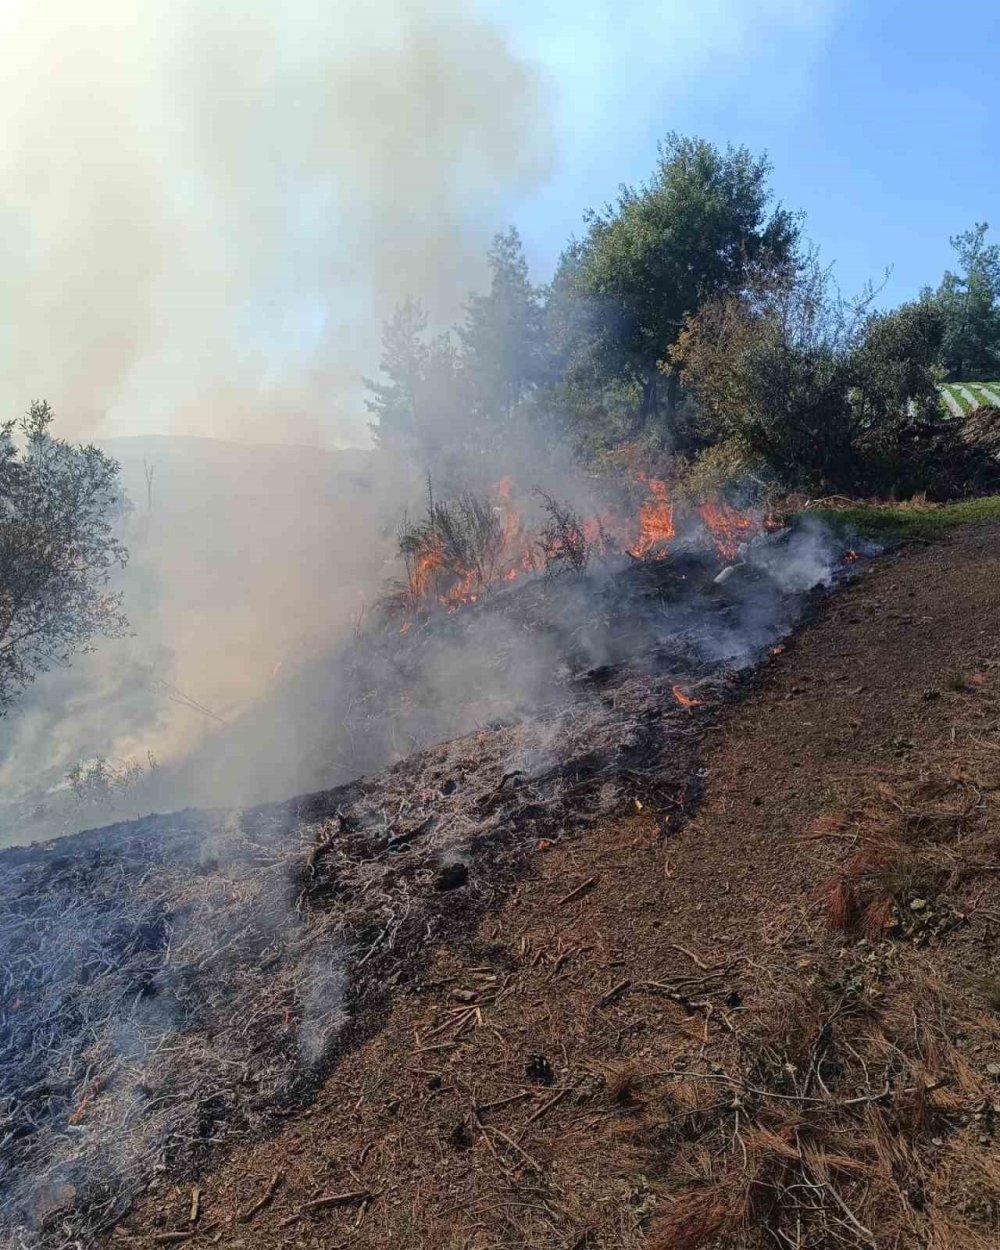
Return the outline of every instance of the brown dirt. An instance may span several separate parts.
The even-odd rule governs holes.
[[[111,1244],[211,1244],[229,1247],[627,1248],[643,1246],[990,1246],[1000,1235],[1000,1167],[993,1125],[1000,1108],[1000,988],[1000,905],[995,901],[1000,855],[1000,527],[985,525],[931,547],[912,547],[874,564],[767,666],[754,690],[703,732],[704,797],[683,831],[645,809],[539,853],[529,875],[462,948],[436,952],[429,975],[400,997],[380,1034],[341,1062],[312,1104],[272,1139],[234,1153],[186,1185],[156,1180]],[[192,1184],[200,1188],[198,1222],[189,1223]]]

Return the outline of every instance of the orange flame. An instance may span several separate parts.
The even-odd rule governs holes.
[[[510,584],[545,567],[548,561],[539,534],[529,530],[514,502],[517,484],[507,475],[492,490],[493,511],[500,525],[498,548],[489,554],[486,567],[457,568],[441,537],[432,531],[423,535],[419,547],[408,558],[408,600],[418,611],[438,604],[451,613],[478,601],[494,587]],[[667,482],[639,471],[635,478],[644,491],[636,512],[612,508],[579,519],[580,534],[590,554],[601,556],[624,550],[636,558],[662,559],[678,531],[678,509],[671,498]],[[752,532],[769,524],[769,519],[744,515],[720,498],[704,502],[695,509],[721,558],[732,559]],[[409,621],[399,632],[407,632]]]
[[[672,688],[672,694],[681,706],[689,708],[700,705],[704,702],[702,699],[687,695],[681,690],[679,686],[675,685]]]
[[[697,507],[696,511],[703,521],[721,558],[731,560],[737,555],[740,545],[745,541],[753,528],[753,523],[750,517],[737,511],[721,499],[705,501]]]
[[[651,497],[642,503],[639,510],[639,538],[630,551],[633,556],[640,557],[648,554],[655,548],[659,547],[674,537],[676,533],[673,505],[668,495],[667,485],[662,480],[648,478],[643,474],[639,474],[637,478],[648,486]]]

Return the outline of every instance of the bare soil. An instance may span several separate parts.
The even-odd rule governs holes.
[[[233,1152],[182,1185],[158,1177],[108,1243],[140,1246],[521,1248],[775,1246],[983,1247],[1000,1245],[1000,900],[1000,526],[968,528],[933,546],[911,546],[870,566],[763,668],[754,688],[716,722],[690,711],[701,735],[702,793],[686,824],[677,810],[631,809],[539,852],[499,909],[460,947],[435,951],[427,974],[400,994],[379,1034],[342,1059],[308,1108],[294,1112],[277,1135]]]

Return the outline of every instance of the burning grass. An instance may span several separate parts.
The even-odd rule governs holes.
[[[772,527],[769,516],[758,507],[742,513],[719,495],[693,505],[674,484],[639,470],[626,490],[618,488],[608,502],[585,516],[544,490],[536,488],[527,500],[519,500],[514,480],[505,477],[484,496],[466,491],[449,500],[437,500],[429,483],[426,512],[420,521],[403,520],[399,533],[399,549],[406,580],[391,587],[382,604],[393,615],[403,617],[403,632],[411,628],[413,616],[442,608],[450,612],[478,602],[522,578],[558,571],[582,572],[590,565],[626,554],[633,559],[665,558],[679,542],[705,545],[727,562],[738,558],[746,544]]]

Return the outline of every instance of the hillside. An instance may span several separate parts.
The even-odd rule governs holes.
[[[267,1141],[255,1141],[181,1185],[156,1182],[120,1231],[129,1245],[152,1246],[189,1240],[231,1246],[709,1247],[783,1244],[809,1246],[995,1246],[1000,1227],[995,1133],[1000,1046],[995,875],[999,853],[1000,653],[992,623],[998,608],[1000,526],[967,527],[937,545],[912,547],[873,565],[777,655],[745,698],[720,716],[693,714],[704,792],[660,811],[637,806],[538,850],[519,886],[466,943],[437,951],[427,972],[397,1000],[378,1035],[344,1058],[312,1104]],[[198,1191],[198,1223],[189,1222],[193,1183]]]
[[[132,631],[127,639],[99,641],[95,651],[40,676],[18,705],[17,715],[0,720],[0,845],[15,844],[171,807],[282,796],[305,787],[293,774],[296,762],[269,745],[290,739],[261,714],[255,739],[242,732],[238,745],[225,742],[221,731],[275,693],[284,675],[350,633],[361,605],[383,576],[368,453],[288,446],[254,446],[197,438],[149,436],[108,440],[102,447],[118,459],[133,511],[124,518],[123,538],[131,556],[120,582]],[[133,784],[75,795],[66,782],[72,767],[102,758],[121,774],[130,759],[142,771]]]

